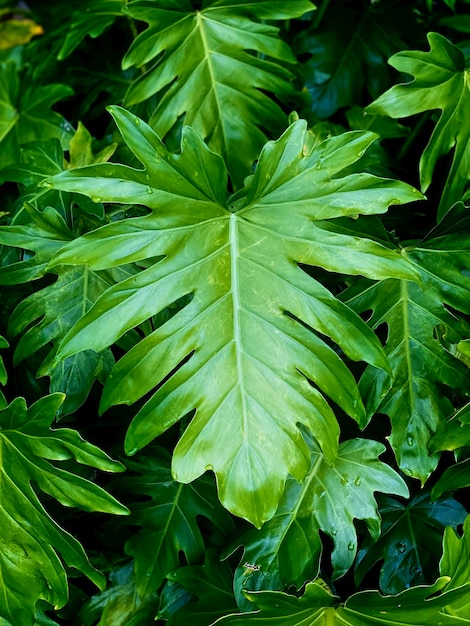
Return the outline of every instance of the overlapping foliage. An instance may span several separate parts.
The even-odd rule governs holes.
[[[465,496],[470,485],[469,384],[470,349],[469,90],[469,1],[428,2],[269,0],[108,0],[28,5],[0,2],[0,128],[0,320],[0,400],[1,494],[0,621],[6,625],[143,626],[152,623],[204,626],[215,624],[470,624],[469,519]]]

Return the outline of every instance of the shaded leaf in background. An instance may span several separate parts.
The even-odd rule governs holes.
[[[397,19],[396,12],[388,6],[384,9],[372,5],[366,9],[351,10],[342,8],[334,8],[322,23],[322,28],[318,30],[314,26],[298,35],[295,47],[297,53],[303,55],[308,54],[311,58],[301,65],[300,72],[311,99],[309,107],[312,112],[321,119],[327,118],[343,107],[350,107],[363,101],[365,89],[374,99],[390,84],[386,61],[390,56],[402,47],[398,30],[395,23]],[[399,19],[404,20],[404,7],[401,5]]]
[[[412,51],[399,52],[390,59],[389,63],[400,72],[413,76],[413,80],[393,87],[380,96],[376,101],[367,107],[367,112],[388,115],[394,118],[402,118],[426,111],[440,110],[438,121],[420,160],[420,171],[421,191],[426,192],[432,182],[438,160],[452,151],[452,164],[443,188],[438,215],[441,219],[455,202],[462,200],[469,181],[470,153],[470,129],[467,122],[470,117],[470,70],[466,68],[465,58],[460,49],[438,33],[428,33],[430,52]]]
[[[431,587],[418,587],[407,590],[396,596],[381,596],[377,591],[367,591],[354,594],[343,604],[339,604],[339,598],[334,596],[318,581],[307,584],[304,594],[300,598],[280,592],[264,591],[247,593],[247,598],[260,610],[239,615],[230,615],[216,621],[214,626],[236,625],[254,626],[268,623],[273,626],[390,626],[398,624],[406,626],[422,626],[427,623],[437,626],[457,626],[463,622],[457,617],[444,614],[443,610],[446,605],[463,599],[469,592],[468,586],[436,595],[448,583],[448,578],[442,577]]]
[[[343,295],[345,300],[358,313],[372,311],[368,324],[374,329],[385,323],[388,329],[385,349],[389,357],[394,377],[393,384],[387,374],[372,368],[366,369],[360,382],[368,413],[382,412],[390,416],[392,427],[390,440],[401,469],[407,474],[424,482],[436,466],[440,454],[429,452],[430,441],[439,426],[452,411],[452,390],[468,391],[469,381],[469,368],[446,347],[443,337],[451,344],[456,344],[463,337],[468,336],[469,328],[463,316],[457,317],[458,310],[467,315],[470,311],[470,281],[464,270],[470,265],[470,239],[466,226],[469,217],[464,213],[452,227],[433,231],[433,237],[415,245],[408,246],[403,252],[421,274],[423,287],[407,281],[389,280],[373,284],[369,281],[360,281]]]
[[[167,626],[206,626],[213,623],[216,619],[233,611],[237,611],[237,606],[233,592],[232,571],[227,563],[219,561],[212,551],[207,551],[205,561],[203,565],[186,566],[178,569],[168,576],[168,581],[175,586],[175,593],[182,588],[194,596],[174,613],[169,614],[164,604],[160,608],[158,617],[168,619]]]
[[[122,471],[124,466],[112,460],[95,446],[84,441],[76,431],[68,429],[51,430],[50,426],[63,400],[63,394],[55,394],[40,399],[28,409],[23,398],[17,398],[0,413],[0,490],[2,497],[0,504],[0,523],[2,530],[0,537],[0,616],[14,624],[29,625],[34,624],[34,608],[38,599],[42,598],[57,608],[64,606],[68,599],[67,578],[63,563],[80,571],[100,588],[104,587],[104,577],[90,564],[80,543],[55,523],[43,507],[32,485],[60,502],[64,506],[122,515],[129,511],[99,486],[51,462],[73,459],[79,463],[110,472]]]
[[[37,290],[19,303],[10,316],[8,331],[12,338],[19,338],[14,355],[15,365],[44,348],[44,359],[37,372],[38,376],[49,376],[51,380],[50,390],[67,393],[62,410],[65,414],[71,413],[83,404],[95,380],[104,380],[115,361],[109,349],[99,354],[91,350],[69,357],[56,366],[52,364],[58,344],[67,332],[101,294],[112,284],[131,274],[130,268],[121,268],[103,272],[95,272],[86,266],[74,267],[56,267],[57,281]],[[74,236],[58,213],[50,207],[41,212],[29,206],[27,212],[29,219],[29,225],[13,225],[0,227],[0,243],[36,253],[33,257],[25,253],[25,259],[0,268],[0,284],[6,285],[19,284],[44,276],[46,263]]]
[[[26,44],[34,37],[43,34],[44,30],[42,26],[26,16],[21,16],[18,12],[17,14],[11,13],[9,9],[0,9],[0,21],[0,50],[4,50]]]
[[[278,141],[266,144],[256,170],[243,191],[227,199],[227,177],[222,159],[208,148],[191,127],[185,127],[180,155],[168,152],[156,134],[144,122],[122,109],[112,108],[123,138],[146,169],[140,170],[109,163],[68,171],[45,182],[54,188],[81,193],[109,202],[140,203],[156,211],[145,217],[116,222],[76,240],[55,256],[54,265],[86,263],[97,270],[149,258],[149,268],[110,289],[76,325],[64,342],[58,360],[90,347],[99,353],[126,332],[185,295],[191,297],[185,307],[126,354],[113,370],[104,389],[101,410],[120,403],[131,404],[156,387],[156,392],[139,411],[128,431],[125,444],[127,453],[135,453],[193,409],[197,410],[174,451],[173,470],[176,479],[188,483],[210,468],[216,473],[220,499],[229,510],[259,526],[275,513],[288,472],[301,480],[309,468],[310,456],[297,423],[301,422],[312,432],[331,462],[337,451],[338,423],[320,391],[329,396],[361,424],[365,415],[354,378],[342,360],[320,335],[331,337],[350,358],[389,367],[376,337],[357,316],[302,270],[298,264],[317,265],[333,271],[380,277],[396,275],[411,279],[416,275],[396,252],[369,240],[315,227],[330,218],[385,212],[389,204],[413,201],[417,191],[400,182],[362,174],[341,175],[341,171],[357,162],[376,136],[360,132],[333,137],[313,147],[305,122],[295,122]]]
[[[299,590],[307,580],[313,580],[318,574],[322,545],[319,530],[331,537],[334,547],[331,557],[334,579],[341,577],[351,566],[356,555],[357,541],[354,520],[364,520],[374,541],[380,537],[380,518],[374,496],[375,491],[408,497],[408,489],[405,483],[391,467],[377,459],[386,449],[378,442],[360,439],[355,439],[341,443],[334,463],[328,464],[316,443],[311,442],[312,461],[311,468],[303,482],[299,484],[292,478],[288,480],[283,498],[274,517],[259,530],[249,529],[236,543],[245,547],[243,558],[236,572],[234,585],[239,598],[242,590],[281,589],[293,584]],[[248,609],[244,601],[242,608]]]
[[[156,592],[148,594],[142,598],[137,591],[133,569],[133,562],[130,563],[113,568],[109,576],[109,585],[107,589],[94,596],[82,607],[77,616],[80,626],[125,626],[147,626],[152,623],[158,609],[158,596]]]
[[[224,158],[230,175],[237,186],[241,186],[266,139],[278,134],[286,127],[286,117],[279,105],[266,92],[272,93],[280,100],[293,97],[292,76],[282,65],[296,62],[294,55],[270,22],[298,17],[315,7],[307,0],[291,0],[287,3],[260,0],[234,4],[231,0],[206,0],[200,10],[195,11],[189,0],[136,0],[125,5],[124,11],[134,19],[147,22],[149,27],[135,39],[123,60],[123,69],[135,66],[145,69],[144,73],[132,83],[125,100],[127,106],[143,101],[156,94],[158,99],[149,123],[163,138],[181,119],[207,140],[209,147]]]
[[[455,528],[465,520],[466,510],[462,505],[451,497],[441,498],[431,503],[429,498],[429,492],[423,491],[405,504],[389,497],[379,497],[382,524],[380,537],[372,540],[368,537],[362,542],[355,564],[355,583],[359,584],[367,573],[379,561],[383,561],[380,572],[380,591],[386,594],[396,594],[409,587],[427,583],[436,578],[438,571],[438,562],[442,552],[442,538],[445,527]]]
[[[71,88],[65,85],[55,84],[44,86],[32,84],[25,78],[21,79],[14,62],[0,63],[0,169],[8,165],[20,162],[20,147],[29,142],[54,138],[60,139],[63,146],[67,147],[71,134],[71,128],[61,115],[51,110],[53,104],[73,94]]]
[[[0,386],[5,386],[7,379],[7,374],[3,360],[2,356],[0,354]],[[6,400],[4,394],[0,388],[0,410],[5,408],[6,404]],[[6,349],[9,345],[4,337],[0,336],[0,349]]]
[[[83,40],[87,36],[94,38],[99,37],[107,28],[113,24],[117,17],[122,15],[121,9],[124,4],[122,0],[87,0],[84,2],[80,2],[80,7],[69,16],[66,22],[62,27],[67,34],[63,43],[58,53],[58,59],[63,60],[70,55],[73,51]]]
[[[180,566],[182,553],[186,562],[191,565],[203,561],[205,548],[204,541],[198,522],[201,517],[208,519],[221,533],[231,531],[234,523],[219,503],[214,483],[205,476],[190,485],[184,485],[175,481],[172,477],[170,468],[171,458],[168,452],[160,448],[152,448],[152,455],[142,456],[136,461],[126,460],[127,468],[136,474],[115,481],[115,487],[121,499],[127,502],[131,512],[128,522],[132,527],[140,527],[126,543],[125,552],[134,557],[135,563],[136,588],[141,597],[145,597],[160,586],[165,577]]]

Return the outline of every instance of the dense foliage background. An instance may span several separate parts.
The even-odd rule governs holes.
[[[0,352],[0,625],[108,626],[244,624],[441,625],[470,623],[470,523],[468,503],[470,480],[470,217],[470,0],[319,0],[316,7],[308,0],[79,0],[20,3],[0,0]]]

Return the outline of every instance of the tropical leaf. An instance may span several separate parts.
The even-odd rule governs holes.
[[[439,426],[452,411],[451,392],[446,393],[445,388],[467,391],[469,383],[469,371],[465,364],[452,353],[451,346],[457,343],[462,336],[468,336],[468,326],[463,317],[459,318],[454,311],[469,312],[470,280],[462,270],[470,261],[470,240],[466,232],[461,230],[462,225],[467,223],[468,218],[464,213],[464,218],[456,223],[452,230],[443,229],[432,232],[435,237],[406,248],[405,254],[421,274],[423,287],[407,281],[389,280],[373,284],[369,281],[360,281],[344,294],[344,300],[357,312],[371,312],[369,323],[373,329],[387,323],[388,333],[385,349],[389,357],[394,377],[393,385],[388,374],[372,368],[367,368],[359,384],[366,402],[367,411],[370,416],[378,411],[389,415],[392,423],[391,443],[401,469],[407,474],[424,482],[435,468],[440,454],[429,454],[430,441]]]
[[[440,564],[440,569],[443,576],[447,576],[451,579],[446,588],[447,590],[454,589],[464,588],[470,579],[470,562],[468,556],[470,552],[470,516],[467,516],[463,526],[463,533],[460,537],[453,528],[446,528],[443,541],[443,555]],[[454,601],[451,605],[447,607],[447,611],[452,614],[464,619],[470,621],[470,603],[468,594],[459,600]]]
[[[3,386],[7,383],[7,374],[3,360],[3,359],[0,355],[0,385]],[[7,403],[4,394],[0,389],[0,410],[4,409]],[[8,343],[5,338],[0,335],[0,349],[8,348]]]
[[[83,40],[87,36],[93,38],[97,38],[108,28],[113,24],[117,17],[122,15],[121,11],[123,4],[122,0],[85,0],[68,18],[67,23],[61,28],[67,33],[64,41],[58,53],[58,59],[63,60],[68,57]]]
[[[6,166],[20,161],[20,146],[29,142],[54,138],[60,139],[63,146],[67,147],[70,136],[70,127],[61,115],[55,112],[51,111],[51,107],[58,101],[71,95],[72,91],[70,87],[58,84],[52,84],[45,86],[32,85],[25,77],[20,81],[16,65],[12,62],[0,63],[0,169]]]
[[[467,122],[470,115],[470,93],[469,89],[470,71],[466,67],[465,58],[460,49],[438,33],[428,33],[428,40],[430,47],[430,52],[412,51],[399,52],[390,59],[389,63],[400,72],[413,76],[413,80],[393,87],[386,92],[367,108],[368,112],[388,115],[395,118],[402,118],[426,111],[441,110],[440,114],[434,130],[420,160],[420,173],[421,189],[424,193],[432,182],[438,160],[453,151],[452,162],[443,190],[439,206],[439,217],[442,218],[452,205],[463,199],[464,193],[468,186],[470,154],[470,133]]]
[[[107,589],[92,597],[80,610],[77,617],[81,626],[129,626],[148,626],[152,621],[157,611],[158,603],[158,597],[156,592],[150,593],[143,598],[137,592],[132,562],[113,568],[109,576],[109,585]]]
[[[390,497],[379,497],[382,524],[380,536],[377,540],[366,538],[360,548],[355,564],[355,577],[358,585],[367,573],[378,561],[383,560],[380,575],[380,588],[382,593],[393,594],[398,593],[409,587],[426,583],[438,575],[438,560],[442,552],[442,537],[445,527],[455,528],[465,520],[466,510],[462,505],[451,497],[441,498],[433,502],[429,501],[429,492],[423,491],[407,503],[402,503]]]
[[[310,471],[300,486],[294,479],[288,479],[285,492],[275,516],[259,530],[250,529],[237,541],[237,545],[244,544],[245,552],[235,575],[235,590],[240,594],[241,590],[280,589],[292,584],[299,590],[307,580],[313,580],[318,574],[322,549],[320,530],[330,537],[334,546],[331,558],[334,579],[341,577],[351,566],[356,555],[357,541],[354,520],[364,520],[373,539],[378,540],[380,533],[380,518],[373,492],[391,493],[407,497],[408,490],[404,482],[392,468],[378,460],[377,456],[386,450],[381,443],[354,438],[341,444],[334,464],[328,464],[316,443],[311,442],[312,460]]]
[[[232,586],[232,572],[228,564],[220,562],[211,551],[207,551],[204,565],[187,566],[178,569],[168,577],[169,583],[173,585],[174,591],[183,588],[193,596],[192,601],[188,601],[176,611],[168,616],[165,605],[161,607],[157,617],[168,619],[167,626],[186,626],[189,622],[193,626],[206,626],[221,616],[237,609]]]
[[[397,18],[404,20],[404,7],[394,10],[389,6],[385,9],[371,4],[366,10],[362,5],[355,9],[346,9],[336,6],[325,18],[319,31],[313,22],[309,29],[302,31],[296,40],[295,51],[301,55],[309,55],[309,60],[302,64],[300,72],[310,95],[309,107],[314,114],[322,119],[328,118],[339,109],[362,103],[365,88],[374,99],[385,90],[390,81],[385,61],[402,47],[397,27]]]
[[[57,359],[65,358],[84,349],[103,350],[130,329],[184,296],[191,296],[179,312],[131,350],[112,371],[104,391],[102,410],[119,403],[133,403],[157,386],[157,390],[135,417],[126,436],[126,452],[133,454],[194,408],[197,412],[177,445],[172,462],[175,479],[188,483],[210,468],[216,473],[220,497],[228,509],[258,525],[274,514],[288,473],[301,480],[309,468],[310,454],[297,424],[301,421],[314,435],[329,461],[336,456],[338,429],[334,415],[320,392],[308,380],[362,424],[364,411],[354,379],[344,363],[319,334],[332,338],[348,356],[388,368],[379,341],[362,321],[301,269],[298,264],[317,265],[329,270],[378,277],[396,275],[412,279],[415,274],[398,254],[372,241],[322,229],[323,220],[341,216],[384,212],[389,204],[413,200],[417,194],[406,184],[357,173],[341,177],[341,171],[357,161],[374,138],[368,133],[353,133],[331,138],[313,148],[303,121],[295,122],[278,141],[267,144],[245,190],[227,199],[227,178],[221,158],[210,151],[190,126],[184,130],[181,155],[170,154],[147,124],[117,107],[113,112],[125,140],[146,170],[107,163],[63,173],[47,181],[53,188],[84,193],[108,202],[141,203],[155,211],[148,216],[116,222],[76,240],[55,256],[54,265],[86,263],[97,270],[148,258],[149,268],[109,290],[79,322],[66,339]]]
[[[66,399],[61,410],[66,414],[71,413],[83,403],[96,379],[104,380],[115,361],[109,349],[99,354],[91,350],[69,357],[56,366],[52,364],[59,341],[99,296],[112,284],[131,274],[130,268],[121,268],[103,272],[93,272],[87,266],[69,267],[56,268],[57,281],[37,290],[20,302],[11,315],[8,330],[12,338],[20,337],[14,353],[15,365],[45,348],[44,359],[37,372],[37,376],[49,376],[51,380],[50,390],[66,392]],[[29,253],[22,260],[0,268],[0,284],[18,284],[44,276],[46,266],[56,252],[74,237],[59,214],[50,207],[41,212],[29,206],[27,210],[30,224],[0,227],[0,243],[35,253],[32,257]]]
[[[116,481],[115,486],[122,500],[127,502],[130,495],[130,505],[131,515],[128,521],[131,526],[139,528],[126,543],[125,552],[134,557],[135,565],[136,589],[141,597],[145,597],[160,586],[165,577],[180,566],[180,555],[183,554],[187,564],[192,565],[202,561],[204,557],[204,541],[196,518],[205,517],[221,532],[231,530],[233,523],[225,510],[220,506],[213,483],[205,477],[190,485],[183,485],[175,481],[171,475],[169,454],[163,449],[154,449],[151,455],[142,457],[136,461],[126,461],[127,468],[136,474]]]
[[[260,610],[247,613],[223,617],[214,623],[221,626],[229,625],[233,626],[242,625],[248,626],[268,623],[274,626],[354,626],[393,626],[399,624],[407,626],[421,626],[425,624],[435,624],[441,626],[449,626],[462,624],[462,620],[455,616],[446,614],[442,611],[446,605],[461,600],[468,592],[468,586],[437,595],[449,581],[448,577],[442,577],[431,587],[417,587],[407,590],[396,596],[382,596],[376,591],[367,591],[354,594],[343,604],[339,604],[339,598],[331,594],[320,581],[307,584],[304,594],[300,598],[280,592],[266,591],[246,593],[247,597]]]
[[[73,459],[79,463],[107,471],[122,471],[124,466],[112,460],[95,446],[84,441],[76,431],[68,429],[51,430],[50,426],[63,400],[63,394],[55,394],[39,400],[28,409],[23,398],[18,398],[0,412],[1,494],[0,516],[2,531],[0,542],[0,574],[2,583],[0,587],[0,616],[13,624],[32,625],[34,621],[34,606],[40,597],[57,608],[64,606],[68,598],[66,573],[62,561],[69,567],[74,567],[84,574],[100,588],[104,587],[104,577],[91,566],[79,542],[55,523],[45,510],[32,486],[53,497],[64,506],[81,508],[86,511],[99,511],[121,515],[129,511],[100,487],[70,471],[52,463]]]
[[[291,0],[287,3],[262,0],[235,3],[231,0],[206,0],[200,10],[194,10],[189,0],[136,0],[125,5],[124,11],[131,17],[148,23],[149,27],[136,38],[123,60],[123,69],[136,66],[146,71],[131,84],[124,103],[129,106],[157,95],[157,103],[149,124],[163,137],[172,130],[181,119],[205,138],[213,150],[223,156],[233,180],[240,187],[266,139],[266,128],[276,135],[286,127],[286,116],[274,99],[264,92],[272,93],[280,100],[293,97],[292,74],[282,66],[287,63],[295,63],[295,58],[287,45],[278,35],[278,29],[264,21],[278,21],[297,17],[314,8],[309,0]]]

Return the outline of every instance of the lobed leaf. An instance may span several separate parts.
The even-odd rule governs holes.
[[[154,210],[149,216],[112,223],[69,244],[55,256],[54,265],[87,263],[96,270],[149,258],[149,268],[109,289],[70,332],[61,349],[58,360],[89,348],[99,351],[117,341],[127,331],[185,296],[187,305],[125,355],[110,374],[102,398],[101,410],[119,403],[131,404],[156,389],[131,423],[126,439],[126,451],[132,454],[196,408],[196,413],[176,447],[172,469],[177,480],[188,483],[210,468],[216,473],[220,497],[227,508],[259,525],[275,512],[288,472],[301,480],[309,468],[309,453],[297,423],[301,423],[314,434],[328,460],[333,461],[337,451],[338,425],[322,394],[326,394],[361,424],[365,418],[363,406],[352,374],[323,336],[331,338],[349,357],[388,367],[377,338],[355,314],[298,266],[315,265],[333,271],[372,276],[397,275],[412,280],[416,274],[399,254],[375,242],[322,227],[326,219],[384,212],[391,203],[409,202],[417,195],[408,185],[364,174],[341,175],[341,171],[357,161],[375,137],[362,131],[334,137],[314,146],[302,120],[293,124],[277,142],[267,143],[245,190],[227,199],[227,177],[221,157],[211,152],[190,126],[184,130],[180,155],[168,152],[152,129],[129,113],[117,108],[112,110],[125,140],[145,169],[141,170],[114,164],[102,164],[66,172],[47,181],[53,188],[82,193],[109,202],[140,203]]]

